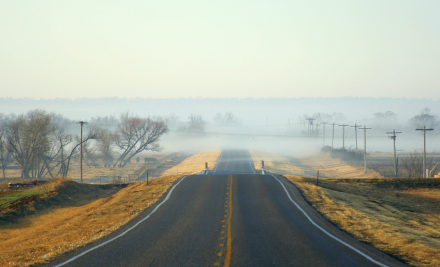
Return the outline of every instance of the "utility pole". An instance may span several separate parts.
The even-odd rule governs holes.
[[[397,135],[395,134],[399,133],[403,133],[401,132],[396,132],[393,128],[393,132],[387,132],[387,134],[392,134],[392,136],[388,137],[392,139],[393,139],[394,147],[394,160],[395,174],[396,179],[398,175],[398,166],[396,154],[396,139]]]
[[[350,127],[354,127],[355,131],[355,137],[356,143],[355,141],[356,146],[355,150],[356,152],[356,156],[357,154],[357,150],[358,146],[357,139],[357,128],[361,127],[363,125],[359,125],[355,124],[354,126],[350,126]]]
[[[334,122],[330,125],[332,125],[332,137],[331,150],[333,150],[334,138],[334,129],[335,123]]]
[[[306,118],[308,119],[305,119],[309,121],[308,128],[308,132],[309,136],[311,134],[313,134],[313,121],[316,119],[312,118]]]
[[[345,150],[345,127],[350,125],[346,125],[342,124],[344,125],[338,125],[343,127],[343,150]]]
[[[430,131],[435,129],[429,128],[431,129],[426,129],[425,125],[424,124],[423,128],[418,128],[415,130],[419,130],[423,131],[423,140],[424,144],[423,157],[423,178],[427,178],[426,171],[426,131]]]
[[[362,127],[364,128],[359,128],[364,130],[364,173],[368,172],[367,171],[366,156],[366,130],[370,129],[372,128],[366,128],[366,126]]]
[[[327,122],[321,122],[322,125],[323,123],[323,146],[325,146],[325,125],[329,123]]]
[[[83,158],[83,145],[82,147],[83,139],[83,124],[87,124],[87,122],[81,121],[77,123],[79,123],[81,127],[80,144],[80,168],[81,182],[83,182],[83,170],[82,166]]]

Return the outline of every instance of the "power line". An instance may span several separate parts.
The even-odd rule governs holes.
[[[321,122],[322,125],[323,123],[323,146],[325,146],[325,125],[329,123],[327,122]]]
[[[81,129],[80,146],[80,170],[81,182],[83,182],[83,168],[82,164],[83,160],[83,147],[82,145],[83,141],[82,143],[83,137],[83,124],[87,124],[87,122],[81,121],[79,122],[77,122],[81,125]]]
[[[427,130],[424,124],[423,128],[424,129],[420,128],[414,129],[417,130],[423,131],[423,139],[424,145],[423,154],[423,178],[427,178],[426,175],[427,177],[426,171],[427,173],[426,166],[426,131],[430,131],[435,130],[431,128]]]
[[[364,171],[366,174],[367,170],[366,157],[366,130],[370,129],[372,128],[368,128],[365,125],[363,128],[359,128],[364,130]]]
[[[342,147],[344,151],[345,149],[345,127],[350,125],[346,125],[342,124],[344,125],[338,125],[343,127],[343,146]]]
[[[309,121],[308,128],[308,132],[309,136],[311,134],[313,134],[313,121],[317,119],[313,118],[306,118],[308,119],[305,119]]]
[[[355,124],[354,126],[350,126],[350,127],[354,127],[355,131],[355,135],[356,145],[356,151],[355,149],[356,152],[356,156],[357,154],[357,150],[358,146],[357,141],[357,128],[361,127],[363,125],[359,125]]]
[[[393,139],[394,149],[394,160],[395,174],[396,179],[398,175],[398,164],[396,154],[396,139],[397,135],[395,134],[399,133],[403,133],[401,132],[396,132],[393,128],[393,132],[387,132],[387,134],[391,134],[393,135],[388,137],[392,139]]]
[[[330,125],[332,125],[332,137],[331,150],[333,150],[334,136],[334,129],[335,123],[334,122]]]

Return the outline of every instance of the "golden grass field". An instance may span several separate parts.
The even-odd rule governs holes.
[[[308,173],[313,173],[315,176],[318,170],[321,176],[333,178],[378,178],[382,177],[379,173],[373,170],[367,169],[367,173],[364,173],[364,167],[352,166],[345,163],[339,159],[331,158],[327,153],[322,153],[312,156],[302,157],[293,159],[278,154],[256,151],[249,151],[257,169],[261,166],[261,160],[264,160],[266,169],[278,174],[287,175],[295,175],[304,176]]]
[[[207,151],[199,153],[187,158],[181,163],[169,169],[162,173],[165,177],[167,175],[171,175],[179,173],[187,174],[198,173],[205,170],[205,162],[207,162],[210,169],[213,169],[216,165],[221,152],[220,148],[217,150]]]
[[[141,212],[156,202],[182,175],[175,175],[177,169],[183,172],[197,172],[204,169],[205,162],[210,162],[210,167],[214,167],[221,151],[212,151],[194,155],[172,170],[174,174],[151,180],[148,187],[145,182],[130,183],[125,189],[114,188],[109,190],[96,190],[97,185],[91,185],[78,183],[69,179],[57,178],[48,183],[32,188],[32,190],[47,189],[51,191],[48,195],[56,195],[62,188],[65,195],[68,187],[69,201],[65,205],[55,206],[18,220],[18,223],[8,223],[0,226],[0,266],[27,266],[37,263],[41,263],[69,251],[98,239],[114,231],[134,218]]]
[[[370,244],[415,266],[440,266],[440,189],[417,188],[417,184],[425,181],[418,179],[373,179],[377,174],[373,171],[367,172],[369,178],[355,179],[363,176],[363,170],[355,171],[356,167],[346,166],[338,160],[338,167],[324,172],[328,177],[342,177],[347,179],[320,179],[319,186],[316,186],[316,177],[301,177],[307,171],[315,172],[321,170],[321,165],[326,166],[331,160],[323,160],[324,154],[317,157],[314,163],[312,157],[298,160],[302,167],[289,165],[293,160],[283,156],[251,151],[256,166],[260,166],[260,159],[265,159],[266,169],[276,173],[287,174],[297,173],[300,175],[285,175],[291,182],[298,186],[305,197],[320,213],[344,230],[361,240]],[[381,188],[379,184],[394,183],[400,184],[402,181],[409,182],[413,188],[409,188],[404,185],[390,188]],[[352,177],[346,174],[351,173]]]
[[[139,169],[146,165],[143,163],[138,163],[134,162],[134,163],[129,164],[123,168],[115,167],[90,167],[84,164],[83,165],[83,181],[85,182],[98,181],[99,178],[102,177],[102,183],[109,182],[114,178],[119,176],[126,178],[130,176],[137,177],[136,175]],[[78,162],[72,162],[69,168],[68,177],[73,179],[79,181],[81,176],[80,173],[80,166]],[[6,169],[6,178],[13,179],[20,179],[21,173],[21,169]]]

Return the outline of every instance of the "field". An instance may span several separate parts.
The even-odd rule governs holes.
[[[320,177],[335,178],[377,178],[381,177],[380,173],[370,169],[367,169],[367,173],[364,173],[364,168],[356,165],[349,165],[340,159],[332,158],[327,154],[323,153],[312,156],[297,158],[288,157],[273,153],[269,153],[256,151],[250,151],[251,156],[257,169],[261,166],[261,160],[264,160],[266,169],[274,173],[285,175],[316,176],[318,170]]]
[[[83,162],[83,182],[90,183],[103,183],[122,182],[137,181],[145,173],[147,169],[150,169],[150,177],[154,178],[162,176],[162,172],[180,163],[191,155],[180,153],[162,154],[156,153],[152,155],[146,154],[141,154],[139,162],[134,160],[122,168],[118,167],[90,166]],[[76,181],[80,181],[81,175],[79,161],[73,161],[70,165],[68,177]],[[21,170],[17,168],[6,170],[6,177],[8,182],[20,180]],[[157,159],[157,163],[146,163],[142,160],[144,157],[148,157]],[[46,179],[50,179],[50,177],[46,177]]]
[[[377,171],[369,170],[366,174],[356,166],[350,166],[342,161],[331,159],[325,159],[326,155],[321,155],[315,158],[292,158],[253,151],[251,154],[256,165],[264,157],[266,169],[273,172],[285,174],[286,178],[299,187],[306,199],[323,215],[339,227],[357,238],[401,259],[414,266],[440,266],[440,260],[438,256],[440,252],[440,179],[398,178],[381,178]],[[328,176],[335,178],[344,177],[343,179],[335,179],[329,178],[319,179],[319,186],[316,186],[316,175],[318,170]],[[332,169],[325,168],[329,162],[334,162],[336,167]],[[298,175],[288,175],[293,173]],[[375,176],[379,178],[370,178]]]

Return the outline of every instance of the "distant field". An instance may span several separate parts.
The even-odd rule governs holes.
[[[167,167],[171,167],[181,162],[180,157],[185,157],[190,155],[181,155],[181,153],[163,154],[157,153],[154,155],[140,155],[140,161],[133,160],[123,168],[118,167],[90,166],[83,162],[83,181],[89,183],[109,183],[117,181],[118,182],[127,182],[136,180],[147,169],[153,170],[166,162]],[[68,175],[68,177],[76,181],[80,181],[81,175],[79,161],[73,161],[70,165]],[[6,169],[6,175],[7,181],[21,180],[21,169],[17,168],[18,169]],[[144,157],[154,158],[158,160],[156,163],[145,163],[143,160]],[[154,177],[159,177],[164,170],[160,170]],[[44,179],[52,179],[49,175]],[[169,158],[179,158],[174,161]],[[0,183],[4,180],[0,179]]]
[[[301,157],[295,158],[277,154],[258,151],[249,151],[254,162],[255,167],[259,169],[261,165],[261,160],[264,160],[266,169],[277,174],[288,175],[311,176],[316,176],[318,170],[321,177],[334,178],[378,178],[382,176],[377,172],[371,169],[367,169],[367,173],[364,173],[364,168],[356,165],[350,165],[341,160],[336,158],[331,158],[327,153],[321,153],[313,156]]]

